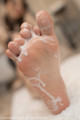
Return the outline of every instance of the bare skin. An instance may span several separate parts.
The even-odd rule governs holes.
[[[31,83],[34,88],[36,88],[36,89],[42,98],[45,102],[49,109],[53,114],[58,114],[63,111],[63,110],[69,106],[69,102],[64,83],[60,74],[60,64],[59,66],[60,59],[60,55],[59,44],[56,36],[54,32],[54,28],[53,21],[49,14],[45,11],[41,11],[36,14],[36,19],[38,26],[32,27],[32,25],[31,24],[26,22],[21,25],[20,37],[17,37],[14,41],[9,43],[8,48],[8,49],[6,52],[9,58],[13,59],[17,64],[18,67],[21,71]],[[22,46],[24,47],[21,47]]]

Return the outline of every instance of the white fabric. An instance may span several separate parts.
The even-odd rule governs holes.
[[[52,115],[47,108],[43,101],[39,99],[33,99],[26,88],[23,88],[14,93],[13,97],[12,106],[12,113],[11,118],[12,116],[11,120],[14,120],[13,116],[14,118],[15,116],[17,120],[80,120],[80,54],[70,58],[68,60],[64,61],[65,62],[61,64],[61,73],[62,75],[67,88],[67,91],[69,96],[70,102],[70,106],[68,108],[58,115]]]

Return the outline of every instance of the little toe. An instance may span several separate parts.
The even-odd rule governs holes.
[[[7,56],[11,59],[15,61],[16,61],[16,58],[15,57],[9,49],[7,49],[6,52]]]
[[[39,12],[36,14],[36,17],[37,23],[41,31],[42,35],[54,35],[54,30],[53,21],[51,17],[46,11],[43,10]]]
[[[38,26],[34,26],[34,30],[35,34],[40,36],[41,34],[41,32]]]
[[[13,55],[17,57],[18,55],[19,57],[20,51],[21,53],[20,46],[18,43],[14,42],[9,42],[8,47],[8,48],[12,54],[15,54]]]
[[[26,29],[32,30],[33,28],[31,24],[27,22],[25,22],[21,25],[21,29],[25,28]]]
[[[21,37],[25,39],[29,39],[31,37],[31,33],[28,29],[24,28],[20,31],[20,33]]]

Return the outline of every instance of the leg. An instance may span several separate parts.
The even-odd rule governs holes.
[[[61,112],[63,110],[68,106],[69,106],[69,101],[67,96],[66,89],[64,83],[60,74],[60,66],[59,64],[60,56],[59,44],[56,36],[54,33],[54,28],[52,19],[47,12],[43,11],[39,11],[36,16],[36,20],[38,25],[38,31],[37,33],[35,28],[34,30],[33,27],[28,23],[26,23],[22,24],[20,33],[21,37],[21,40],[24,41],[24,45],[20,45],[20,42],[19,42],[15,45],[11,46],[9,43],[9,48],[7,52],[6,52],[9,57],[15,60],[16,59],[17,66],[28,79],[31,83],[37,90],[48,107],[52,113],[57,114]],[[15,59],[13,58],[14,56],[15,58]],[[40,35],[39,33],[40,31]],[[11,52],[11,56],[10,54]],[[15,44],[15,41],[14,42]]]

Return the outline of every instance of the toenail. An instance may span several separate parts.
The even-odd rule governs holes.
[[[21,36],[25,38],[29,38],[31,33],[30,32],[28,29],[25,28],[20,31]]]
[[[23,29],[25,32],[29,32],[29,30],[25,28]]]
[[[27,28],[29,26],[25,23],[24,22],[21,26],[21,30],[23,28]]]
[[[22,28],[27,29],[32,29],[32,25],[28,23],[24,23],[21,25],[21,29],[24,29]]]
[[[41,11],[36,14],[36,16],[37,18],[43,14],[44,12],[44,10]]]
[[[27,28],[29,26],[26,24],[21,25],[25,28]]]

